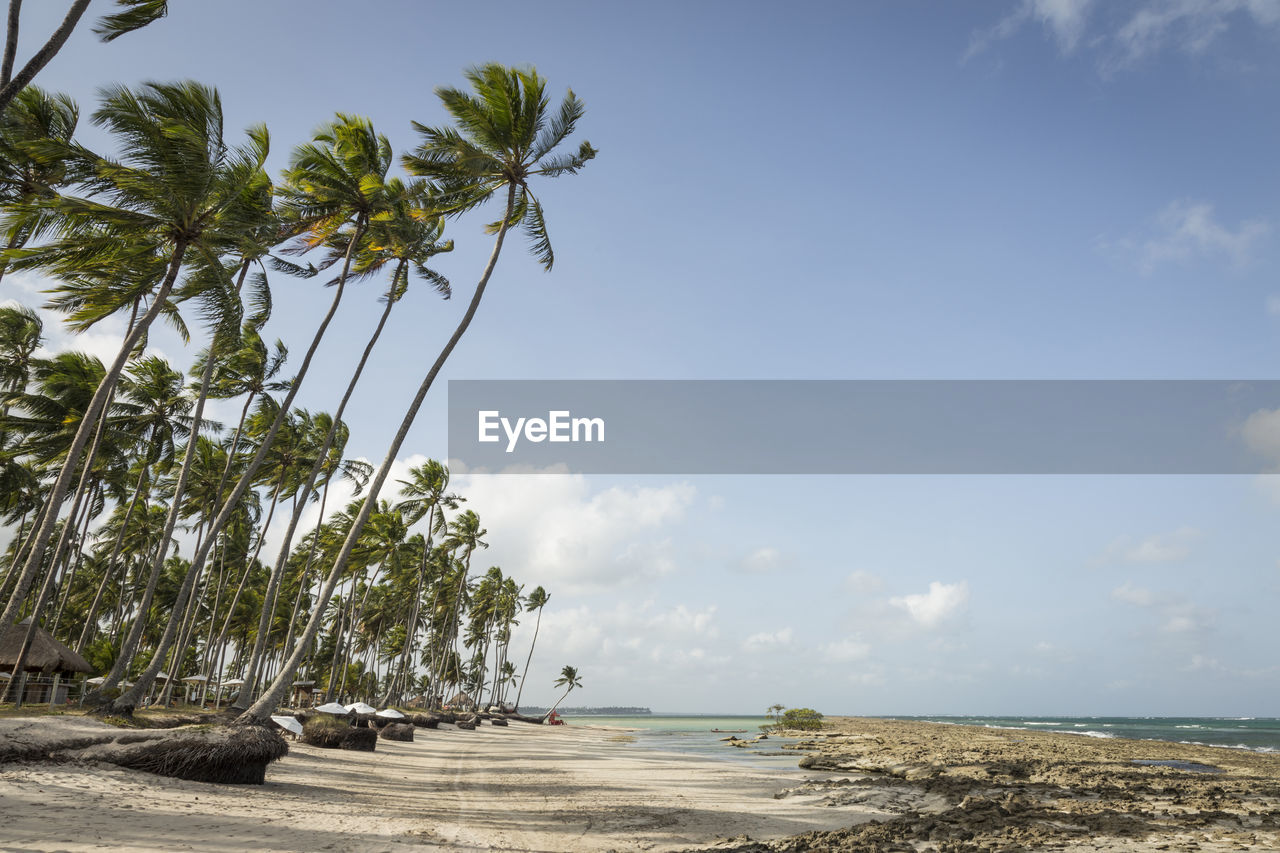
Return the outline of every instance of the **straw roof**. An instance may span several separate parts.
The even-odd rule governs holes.
[[[69,673],[94,671],[92,666],[81,656],[52,637],[47,631],[37,626],[25,663],[25,671],[32,671]],[[12,672],[20,653],[30,622],[30,618],[9,627],[0,638],[0,668]]]

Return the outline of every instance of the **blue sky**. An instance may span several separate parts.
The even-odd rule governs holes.
[[[583,173],[542,187],[558,263],[550,276],[512,245],[445,378],[1272,378],[1280,352],[1280,286],[1277,282],[1280,4],[1266,0],[1013,0],[989,3],[642,3],[449,4],[397,2],[290,4],[174,1],[171,17],[107,46],[79,31],[38,82],[73,95],[90,113],[98,85],[194,77],[221,89],[230,128],[266,121],[276,164],[335,110],[368,115],[399,151],[415,143],[409,120],[444,122],[432,87],[461,84],[463,67],[485,61],[535,65],[557,94],[571,85],[588,106],[580,130],[602,153]],[[582,703],[648,705],[661,711],[756,712],[777,701],[837,713],[1275,714],[1280,699],[1271,620],[1280,590],[1280,491],[1260,477],[460,478],[491,536],[485,559],[551,592],[526,700],[552,700],[551,679],[565,662],[583,671]],[[489,249],[481,213],[450,225],[458,250],[438,263],[458,295],[444,304],[421,288],[404,300],[354,402],[352,453],[378,460],[412,390],[462,310]],[[324,304],[308,283],[279,280],[272,331],[300,353]],[[344,308],[342,335],[326,344],[316,368],[341,377],[380,309],[370,285]],[[404,456],[445,454],[444,387],[424,407]],[[25,34],[49,32],[66,3],[24,8]],[[6,276],[1,296],[37,302],[39,281]],[[119,332],[105,327],[77,344],[105,354]],[[174,360],[190,358],[177,341],[157,335],[156,346]],[[299,401],[310,409],[334,407],[319,385]]]

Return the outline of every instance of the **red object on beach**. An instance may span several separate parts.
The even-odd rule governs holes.
[[[547,724],[552,725],[565,725],[564,721],[557,712],[553,711],[548,715]]]

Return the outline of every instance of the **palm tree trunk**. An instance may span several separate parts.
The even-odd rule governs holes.
[[[102,598],[120,552],[129,521],[141,497],[143,480],[148,470],[147,466],[143,464],[133,492],[133,496],[121,522],[120,530],[115,539],[111,553],[105,565],[102,580],[97,589],[75,648],[77,653],[81,653],[96,631],[97,614]]]
[[[191,592],[187,580],[202,569],[217,535],[231,518],[244,494],[249,488],[268,453],[272,442],[285,418],[303,382],[315,353],[342,299],[353,250],[360,233],[359,228],[347,252],[342,272],[335,286],[335,293],[329,309],[317,330],[286,396],[254,456],[240,476],[235,486],[208,529],[208,537],[193,556],[180,596],[180,607]],[[159,670],[159,660],[163,653],[159,651],[132,689],[111,704],[123,710],[143,695]],[[171,511],[178,508],[182,492],[185,488],[185,480],[180,475],[180,485],[175,494]],[[167,652],[167,644],[172,642],[173,619],[166,628],[162,642]],[[184,475],[189,469],[188,459],[194,455],[195,442],[193,437],[183,467]],[[214,360],[211,356],[205,374],[210,377]],[[202,381],[202,395],[207,392],[208,379]]]
[[[328,492],[333,478],[329,477],[326,481],[322,491],[319,512],[319,521],[312,535],[312,543],[308,554],[308,558],[302,570],[299,582],[299,588],[295,600],[282,650],[282,658],[292,646],[294,630],[301,604],[301,599],[306,587],[308,576],[318,547],[320,530],[324,522],[324,516]]]
[[[89,4],[90,0],[75,0],[62,22],[49,39],[28,61],[13,79],[5,79],[0,90],[0,114],[2,114],[12,100],[58,52],[65,43]],[[10,32],[7,37],[16,41],[17,31],[17,10],[11,5],[9,16]],[[12,63],[7,38],[5,56],[6,63]]]
[[[50,508],[43,519],[14,594],[0,619],[0,626],[10,624],[21,600],[25,597],[37,569],[41,562],[58,515],[57,509],[65,497],[73,475],[100,415],[104,413],[108,397],[113,393],[126,362],[166,303],[177,277],[186,248],[186,242],[181,240],[175,246],[166,274],[146,314],[136,323],[132,324],[111,367],[101,381],[82,418],[66,458],[47,500]],[[5,103],[0,97],[0,111]]]
[[[304,498],[297,502],[291,515],[276,562],[273,567],[265,594],[258,632],[250,659],[250,672],[240,694],[241,698],[234,707],[238,711],[245,711],[256,688],[256,672],[263,650],[279,586],[291,548],[294,533],[306,506],[306,496],[310,495],[320,472],[323,468],[337,432],[341,424],[341,418],[362,374],[372,350],[378,341],[396,301],[388,297],[386,306],[374,331],[369,339],[336,411],[323,443],[310,470],[305,484],[300,493]]]
[[[526,663],[526,668],[522,674],[515,704],[516,711],[519,712],[520,700],[522,695],[523,685],[527,677],[528,671],[539,630],[542,607],[538,607],[538,614],[535,626],[535,631],[527,658]]]
[[[516,189],[514,183],[508,187],[507,205],[492,252],[472,299],[461,321],[421,384],[393,439],[383,463],[374,476],[365,499],[322,590],[318,606],[293,652],[275,681],[262,697],[238,719],[247,723],[265,721],[283,698],[301,661],[303,650],[312,642],[319,627],[319,618],[347,564],[366,523],[376,507],[377,498],[422,403],[436,377],[474,317],[499,257],[515,204]]]

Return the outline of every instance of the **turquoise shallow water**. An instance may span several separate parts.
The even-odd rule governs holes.
[[[1050,731],[1076,736],[1168,741],[1249,750],[1264,753],[1280,752],[1280,717],[1061,717],[1013,716],[939,716],[897,717],[903,719],[1014,729]]]
[[[589,715],[564,717],[569,725],[625,727],[635,739],[634,746],[641,749],[652,749],[714,758],[768,768],[798,770],[799,752],[782,750],[783,744],[794,743],[794,739],[771,737],[753,748],[733,748],[721,740],[735,734],[739,739],[750,739],[760,734],[760,726],[771,722],[762,716],[703,715],[651,715],[599,716]]]
[[[1072,717],[935,715],[896,717],[901,719],[1002,728],[1058,732],[1071,736],[1169,741],[1248,750],[1264,753],[1280,752],[1280,718],[1270,717]],[[720,740],[732,733],[743,739],[754,737],[769,720],[762,716],[652,714],[648,715],[565,717],[570,724],[612,726],[632,729],[638,747],[710,756],[739,761],[763,762],[771,766],[795,766],[799,756],[793,752],[780,753],[781,745],[792,741],[772,737],[757,751],[728,747]]]

